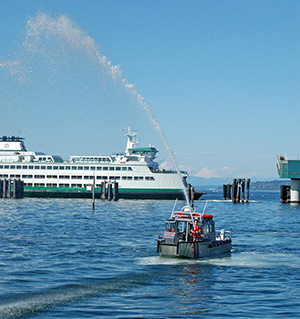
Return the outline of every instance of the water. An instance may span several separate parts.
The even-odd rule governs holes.
[[[43,199],[1,200],[0,213],[0,274],[0,318],[188,318],[218,318],[222,317],[247,318],[296,318],[300,310],[300,248],[299,239],[300,207],[280,204],[278,192],[251,192],[251,203],[237,204],[221,201],[221,193],[208,193],[205,198],[209,200],[206,211],[213,214],[218,228],[225,228],[233,232],[233,250],[231,256],[200,261],[159,257],[156,252],[156,237],[162,234],[164,222],[171,212],[174,203],[170,201],[126,200],[111,202],[96,201],[96,208],[93,214],[91,200]],[[204,201],[197,201],[196,208],[201,211],[204,205]]]

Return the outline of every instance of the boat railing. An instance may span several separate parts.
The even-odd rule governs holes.
[[[223,229],[219,230],[217,230],[215,231],[216,235],[216,240],[227,240],[231,239],[231,231],[227,231]]]

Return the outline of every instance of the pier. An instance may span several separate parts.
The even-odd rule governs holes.
[[[283,185],[286,187],[281,187],[281,202],[289,203],[300,203],[300,160],[288,160],[287,156],[278,155],[277,160],[277,168],[278,174],[280,178],[287,178],[291,180],[290,186],[288,185]]]

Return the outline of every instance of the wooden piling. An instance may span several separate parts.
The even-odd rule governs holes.
[[[119,199],[118,183],[117,181],[114,181],[113,190],[113,200],[116,201]]]
[[[242,179],[241,182],[242,198],[242,202],[244,202],[245,196],[245,179]]]
[[[106,187],[106,183],[104,180],[101,184],[101,199],[105,200],[107,198]]]
[[[249,196],[250,186],[250,179],[247,179],[247,183],[246,198],[246,202],[250,201],[249,200]]]
[[[109,201],[112,200],[112,183],[108,183],[107,196],[107,198]]]
[[[232,189],[232,202],[236,202],[237,192],[237,180],[235,179],[233,180]]]

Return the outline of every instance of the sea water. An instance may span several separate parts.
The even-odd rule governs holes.
[[[218,229],[232,230],[233,249],[231,255],[213,259],[199,260],[160,257],[156,252],[156,238],[163,233],[165,219],[170,215],[174,201],[139,200],[96,201],[96,208],[93,213],[91,199],[0,199],[0,318],[225,318],[297,318],[300,312],[300,206],[280,203],[279,192],[250,192],[250,203],[235,204],[229,201],[223,201],[221,193],[208,192],[195,205],[200,212],[208,199],[206,212],[213,215]],[[177,202],[178,210],[186,202]]]

